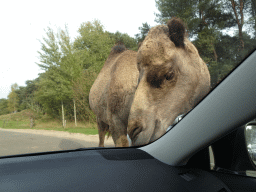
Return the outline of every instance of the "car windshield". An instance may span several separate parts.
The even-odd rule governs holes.
[[[243,1],[233,0],[192,0],[133,0],[120,2],[116,0],[104,1],[57,1],[2,1],[0,15],[2,19],[1,41],[0,110],[0,157],[12,155],[96,147],[118,147],[141,146],[153,142],[159,138],[193,108],[213,89],[240,63],[256,48],[256,5],[254,0]]]

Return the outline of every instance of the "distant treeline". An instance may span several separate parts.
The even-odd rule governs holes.
[[[42,115],[46,113],[52,117],[60,119],[77,120],[90,121],[95,122],[95,116],[89,106],[89,92],[92,85],[108,56],[113,45],[119,41],[123,42],[128,49],[137,51],[138,43],[143,41],[147,34],[151,26],[144,22],[139,29],[140,33],[136,34],[134,38],[120,32],[112,33],[104,30],[102,24],[97,19],[92,22],[83,22],[78,30],[79,34],[72,43],[68,32],[68,28],[63,29],[59,29],[56,34],[49,26],[46,31],[46,35],[41,42],[41,50],[38,51],[40,62],[36,64],[45,71],[34,80],[28,80],[25,86],[12,85],[12,89],[7,99],[0,99],[0,115],[9,113],[15,111],[20,111],[26,109],[31,109]],[[160,13],[156,15],[156,22],[160,24],[165,24],[170,18],[175,16],[181,18],[187,26],[187,30],[189,37],[197,48],[202,59],[206,62],[211,74],[211,86],[213,87],[224,77],[256,47],[256,0],[207,0],[203,1],[199,0],[156,0],[156,6]],[[234,36],[223,32],[235,31]]]

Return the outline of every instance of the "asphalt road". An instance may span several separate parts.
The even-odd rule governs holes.
[[[46,136],[35,134],[22,133],[16,132],[12,132],[1,130],[0,131],[0,156],[4,156],[11,155],[31,153],[51,151],[67,150],[72,149],[94,147],[98,147],[98,142],[92,141],[84,141],[84,140],[64,138],[51,136]],[[105,147],[114,147],[113,145],[105,144]]]

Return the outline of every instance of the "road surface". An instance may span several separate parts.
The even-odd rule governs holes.
[[[22,130],[16,129],[18,130],[0,129],[0,156],[4,156],[11,155],[31,153],[51,151],[67,150],[72,149],[92,147],[98,147],[98,141],[99,143],[98,135],[94,135],[88,136],[81,134],[72,134],[65,132],[52,131],[42,130]],[[114,147],[114,143],[111,137],[105,142],[105,147]]]

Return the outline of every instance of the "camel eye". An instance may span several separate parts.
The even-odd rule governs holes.
[[[166,80],[168,80],[168,81],[173,79],[174,77],[174,72],[172,71],[170,72],[168,72],[165,76]]]

